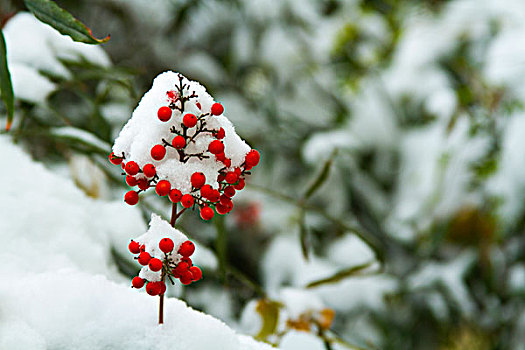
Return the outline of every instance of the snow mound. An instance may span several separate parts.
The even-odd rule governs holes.
[[[127,286],[110,281],[100,275],[92,275],[74,270],[64,270],[56,272],[43,274],[26,274],[15,279],[13,273],[1,274],[11,282],[0,285],[0,295],[2,302],[2,323],[0,323],[0,348],[13,350],[20,349],[133,349],[207,350],[212,349],[236,350],[253,349],[268,350],[274,348],[245,337],[241,337],[219,320],[190,308],[182,301],[172,298],[165,299],[165,311],[168,321],[162,326],[157,325],[157,315],[156,300],[143,293],[137,293]]]
[[[135,161],[141,169],[147,164],[154,164],[159,180],[168,180],[174,188],[186,193],[191,191],[191,175],[196,172],[201,172],[205,175],[207,183],[213,187],[218,187],[217,178],[220,170],[226,167],[232,169],[240,167],[243,163],[246,155],[251,149],[236,133],[233,125],[223,114],[215,115],[211,113],[212,106],[215,102],[200,83],[189,80],[180,74],[168,70],[156,77],[151,88],[143,97],[133,113],[131,118],[121,131],[113,147],[113,153],[117,156],[123,156],[126,162]],[[224,156],[231,160],[231,164],[226,165],[212,156],[200,157],[190,157],[186,155],[207,153],[210,142],[216,139],[215,134],[221,127],[226,135],[220,140],[224,145]],[[186,157],[182,156],[180,150],[170,146],[175,135],[196,135],[182,150]],[[164,145],[166,149],[166,155],[160,160],[152,159],[151,150],[155,145]],[[158,118],[157,111],[162,107],[170,106],[172,113],[168,121],[164,122]],[[195,115],[199,120],[196,126],[185,128],[182,124],[184,117],[189,114]],[[178,105],[181,96],[190,98],[184,100],[182,108]],[[198,129],[202,131],[197,134]]]
[[[219,320],[189,308],[182,301],[172,298],[165,298],[166,324],[157,327],[157,300],[144,293],[138,293],[129,287],[129,280],[118,274],[110,255],[110,247],[125,247],[131,234],[146,231],[138,209],[125,206],[119,201],[109,202],[89,198],[68,178],[57,175],[33,160],[5,136],[0,136],[0,156],[7,171],[0,172],[0,180],[7,185],[0,196],[0,239],[2,243],[0,273],[5,283],[0,283],[0,349],[20,350],[61,349],[188,349],[267,350],[272,348],[247,337],[238,335]]]
[[[165,259],[166,255],[159,247],[159,242],[164,238],[170,238],[174,244],[173,252],[169,254],[169,261],[176,266],[181,260],[183,256],[175,252],[179,252],[180,245],[189,239],[181,232],[173,227],[159,216],[155,214],[153,214],[149,225],[150,227],[146,233],[134,240],[140,244],[145,246],[145,251],[149,253],[151,257],[157,258],[161,260]],[[152,271],[148,265],[145,265],[140,272],[139,277],[147,279],[149,281],[161,281],[161,271]]]

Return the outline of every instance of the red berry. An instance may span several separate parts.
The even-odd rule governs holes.
[[[187,271],[182,272],[180,279],[181,283],[185,285],[189,285],[192,281],[193,280],[193,276],[191,272],[189,270],[185,270]]]
[[[143,243],[140,247],[140,252],[144,252],[145,250],[145,246]]]
[[[136,175],[139,171],[140,169],[137,163],[133,161],[129,161],[125,166],[125,172],[130,175]]]
[[[190,256],[194,253],[195,249],[195,245],[191,241],[187,240],[188,241],[183,242],[179,248],[178,253],[185,257],[189,257]]]
[[[138,259],[139,264],[143,265],[144,266],[148,264],[151,259],[151,257],[149,253],[144,251],[139,254]]]
[[[176,91],[172,90],[166,92],[167,97],[174,102],[178,100],[178,93]]]
[[[165,283],[161,281],[157,282],[160,284],[161,289],[159,295],[161,295],[165,293],[167,288]]]
[[[192,274],[193,278],[192,279],[193,281],[197,281],[201,279],[202,277],[202,272],[200,268],[196,266],[191,266],[189,270]]]
[[[215,137],[218,139],[223,139],[225,136],[225,131],[222,127],[215,133]]]
[[[218,175],[217,180],[219,182],[221,182],[225,180],[225,175],[221,173],[221,174]]]
[[[171,186],[170,182],[166,180],[162,180],[158,182],[155,189],[156,193],[160,196],[165,196],[170,192]]]
[[[137,181],[137,186],[138,184],[139,189],[144,190],[148,189],[150,185],[149,186],[149,181],[143,178],[142,178]]]
[[[209,145],[208,150],[213,154],[219,154],[224,152],[224,145],[221,141],[217,140],[213,140]]]
[[[154,296],[159,295],[162,289],[161,284],[158,282],[149,282],[146,286],[146,291],[148,295]]]
[[[192,266],[193,265],[192,262],[191,258],[187,257],[183,257],[181,260],[181,261],[186,263],[188,266],[188,268]]]
[[[180,262],[173,270],[176,274],[180,276],[183,272],[188,270],[190,266],[185,262]]]
[[[162,269],[163,264],[161,260],[157,258],[153,258],[149,261],[148,265],[150,269],[150,270],[154,271],[158,271]]]
[[[218,214],[223,215],[227,214],[229,211],[227,207],[219,203],[215,205],[215,208]]]
[[[115,156],[113,152],[109,155],[109,160],[112,164],[117,165],[121,164],[123,160],[122,158]]]
[[[172,251],[174,247],[174,242],[169,238],[164,238],[159,242],[159,246],[160,250],[164,252],[164,253],[168,253]]]
[[[226,168],[227,166],[227,168],[231,167],[231,159],[229,158],[225,158],[223,161],[223,162]]]
[[[186,208],[190,208],[194,204],[194,200],[193,196],[189,194],[186,194],[182,196],[180,202],[182,206]]]
[[[133,187],[133,186],[137,185],[137,180],[134,176],[130,175],[127,175],[126,178],[126,182],[129,186]]]
[[[182,194],[180,190],[176,189],[172,189],[171,191],[170,189],[169,195],[168,193],[169,198],[172,203],[177,203],[181,200]]]
[[[158,117],[161,121],[166,122],[171,118],[172,112],[172,111],[169,107],[163,106],[164,107],[160,107],[157,113]]]
[[[212,190],[208,196],[207,199],[214,203],[219,201],[220,197],[220,192],[218,190],[214,189],[212,189]]]
[[[213,187],[212,189],[211,185],[205,185],[201,187],[200,192],[201,196],[205,198],[209,198],[208,197],[211,193],[213,191]]]
[[[196,102],[196,104],[197,108],[201,109],[201,104],[198,102]]]
[[[247,153],[245,159],[245,164],[249,167],[254,167],[258,164],[260,159],[260,155],[258,151],[254,149],[253,149]]]
[[[140,253],[140,244],[137,242],[132,240],[129,244],[128,247],[129,251],[134,254],[136,254]]]
[[[135,276],[132,280],[132,286],[135,288],[139,289],[143,287],[145,283],[145,280],[139,277],[140,276]]]
[[[196,172],[192,174],[191,179],[191,183],[194,188],[198,189],[202,187],[205,183],[206,179],[204,174],[201,172]]]
[[[225,161],[226,157],[223,151],[222,153],[216,154],[215,155],[216,160],[221,162]]]
[[[213,209],[208,206],[203,206],[200,211],[200,215],[203,220],[210,220],[213,218],[214,214],[214,213]]]
[[[220,203],[216,205],[216,209],[219,214],[224,215],[231,211],[233,208],[233,201],[227,197],[223,195],[222,197],[221,195],[221,201]]]
[[[186,145],[186,141],[184,137],[179,135],[173,139],[172,144],[176,149],[181,149],[185,147]]]
[[[225,206],[228,207],[232,206],[232,201],[229,197],[225,195],[221,195],[220,198],[220,203]]]
[[[240,191],[241,190],[245,187],[245,180],[241,178],[241,180],[240,178],[238,184],[234,185],[234,187],[235,189]]]
[[[239,175],[235,172],[228,172],[225,177],[226,182],[230,184],[236,183],[238,181],[239,177]]]
[[[234,196],[236,192],[234,187],[232,186],[227,186],[224,190],[224,194],[229,197],[232,198]]]
[[[130,205],[134,205],[138,203],[139,199],[138,193],[134,191],[130,191],[125,194],[124,199],[125,202]]]
[[[223,113],[224,109],[224,107],[219,103],[214,103],[211,108],[211,113],[214,115],[221,115]]]
[[[149,163],[145,165],[144,165],[143,169],[143,173],[146,177],[150,178],[155,176],[156,172],[156,169],[154,165]]]
[[[159,161],[163,159],[166,153],[166,148],[162,145],[158,144],[158,145],[153,146],[151,150],[151,157],[156,160]]]
[[[195,115],[191,114],[185,114],[183,118],[183,123],[187,128],[191,128],[195,126],[197,123],[197,118]]]

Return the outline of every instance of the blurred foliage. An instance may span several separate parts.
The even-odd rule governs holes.
[[[360,92],[380,71],[391,64],[405,29],[405,20],[411,10],[425,11],[437,17],[449,1],[427,0],[361,0],[350,14],[345,1],[327,0],[314,1],[320,21],[311,23],[296,9],[283,4],[276,16],[254,16],[245,1],[163,0],[166,11],[140,15],[140,10],[146,8],[146,2],[65,0],[56,2],[86,23],[97,23],[93,27],[96,38],[111,32],[111,41],[103,45],[114,63],[110,69],[84,61],[61,61],[72,76],[67,79],[40,72],[59,86],[43,106],[17,100],[16,107],[19,119],[12,132],[14,139],[25,146],[35,158],[50,164],[60,164],[75,154],[87,155],[116,188],[111,197],[121,196],[124,183],[105,161],[110,150],[84,140],[55,133],[58,127],[74,127],[110,145],[125,121],[114,117],[106,108],[115,104],[130,112],[158,73],[171,68],[204,83],[212,95],[231,99],[245,108],[235,115],[241,135],[264,156],[250,189],[256,196],[243,198],[229,217],[207,224],[190,215],[182,216],[179,226],[191,232],[196,240],[213,250],[219,262],[218,271],[206,271],[203,285],[222,288],[233,297],[233,315],[238,318],[247,302],[259,297],[256,309],[263,319],[257,338],[266,340],[277,334],[280,303],[265,290],[261,267],[265,247],[281,234],[261,216],[265,206],[280,205],[292,207],[288,231],[296,230],[298,243],[305,256],[326,256],[326,246],[347,234],[355,234],[374,251],[380,267],[372,273],[395,279],[399,287],[385,298],[385,309],[366,308],[326,315],[322,327],[313,327],[312,318],[289,321],[289,328],[306,330],[320,336],[328,350],[336,342],[350,348],[378,349],[511,349],[511,335],[518,330],[524,295],[514,295],[505,285],[512,266],[525,263],[525,243],[521,234],[525,228],[525,213],[505,231],[496,212],[501,201],[483,191],[482,184],[499,169],[503,136],[499,124],[501,116],[523,109],[523,103],[501,86],[491,86],[483,77],[472,38],[465,36],[437,63],[451,83],[458,104],[447,123],[450,135],[464,118],[469,120],[469,134],[487,136],[489,152],[469,167],[475,175],[469,186],[481,196],[484,205],[465,206],[446,216],[436,215],[426,229],[414,228],[418,238],[412,241],[395,238],[387,230],[388,211],[393,204],[402,156],[398,147],[386,150],[371,147],[340,149],[313,163],[305,159],[304,146],[314,135],[333,130],[342,130],[355,118],[355,102]],[[473,305],[469,318],[442,280],[420,289],[412,288],[407,278],[432,262],[445,264],[467,250],[476,256],[462,276]],[[384,96],[400,130],[416,130],[434,124],[440,117],[426,109],[420,99],[408,93],[395,100],[384,90]],[[265,57],[265,37],[277,29],[293,45],[294,61],[283,67]],[[305,39],[315,34],[316,26],[339,16],[345,19],[337,24],[335,37],[325,58]],[[310,289],[367,274],[370,263],[342,268],[332,275],[309,284]],[[376,333],[374,344],[348,330],[361,315]],[[23,1],[13,0],[0,4],[0,19],[4,22],[14,13],[25,9]],[[137,272],[127,257],[120,256],[117,249],[110,251],[121,272],[131,276]],[[443,301],[446,317],[437,317],[428,300],[432,297]],[[159,207],[147,198],[141,203],[145,218]],[[437,167],[449,166],[450,154],[440,156]],[[384,36],[370,29],[366,21],[379,25]],[[334,76],[336,84],[326,84],[325,76]],[[492,254],[497,250],[503,253],[495,260]],[[495,25],[487,40],[499,30]],[[436,193],[440,195],[440,183],[435,183]],[[244,50],[236,47],[243,40]]]

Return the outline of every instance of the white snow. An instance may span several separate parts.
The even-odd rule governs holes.
[[[187,307],[185,303],[173,298],[165,298],[165,323],[161,326],[157,326],[157,298],[153,298],[144,293],[138,293],[125,285],[115,283],[100,275],[93,275],[73,269],[65,269],[50,273],[28,273],[18,277],[12,272],[2,270],[2,276],[11,282],[0,284],[0,294],[2,306],[2,318],[0,330],[7,326],[7,336],[0,339],[0,344],[14,345],[11,350],[24,349],[25,344],[31,348],[74,349],[130,349],[145,348],[183,350],[183,349],[202,350],[216,349],[231,350],[240,349],[268,350],[273,348],[268,345],[239,336],[219,320]],[[21,343],[15,343],[15,339],[20,339]]]
[[[334,262],[342,266],[355,266],[364,264],[375,261],[376,257],[372,250],[360,239],[354,235],[348,234],[333,242],[330,246],[327,253],[327,257]]]
[[[7,136],[0,136],[0,156],[7,171],[0,172],[0,180],[7,185],[2,192],[0,204],[0,239],[4,242],[0,257],[3,263],[0,267],[0,274],[5,282],[0,284],[0,348],[14,350],[21,349],[128,349],[143,348],[170,349],[222,349],[226,350],[271,349],[268,345],[255,342],[249,338],[239,336],[223,323],[212,317],[188,308],[182,301],[172,298],[165,298],[165,325],[158,327],[157,322],[158,299],[132,289],[129,280],[118,273],[110,257],[109,247],[113,245],[122,255],[126,254],[129,238],[145,231],[139,210],[122,204],[120,200],[113,202],[91,199],[76,187],[70,179],[56,175],[38,163],[34,162],[19,147],[12,144]],[[154,226],[164,229],[159,221],[154,219]]]
[[[162,138],[171,143],[174,136],[170,131],[171,126],[182,132],[181,124],[184,114],[191,113],[198,117],[201,113],[209,113],[214,100],[198,82],[191,81],[184,77],[182,82],[189,85],[184,90],[184,95],[189,95],[194,91],[199,97],[191,99],[185,103],[185,110],[183,115],[177,110],[173,111],[171,119],[167,122],[160,121],[156,115],[159,108],[168,105],[167,92],[174,90],[179,83],[179,74],[169,71],[162,73],[156,77],[150,90],[144,95],[128,123],[124,126],[113,147],[113,152],[117,155],[124,154],[126,161],[135,161],[141,168],[149,162],[155,165],[160,179],[167,179],[174,187],[185,193],[189,193],[191,189],[190,177],[196,171],[203,172],[206,177],[206,183],[215,188],[218,186],[217,179],[219,170],[225,166],[213,157],[205,159],[190,158],[187,162],[182,162],[176,150],[171,147],[166,147],[167,152],[165,158],[159,161],[153,160],[150,153],[152,147],[157,144],[162,144]],[[244,161],[245,156],[251,148],[237,135],[232,124],[224,115],[216,116],[205,116],[208,130],[218,130],[221,126],[225,131],[226,137],[221,140],[224,144],[226,157],[231,159],[231,168],[239,167]],[[201,133],[195,139],[195,143],[189,143],[184,151],[188,154],[206,152],[210,142],[214,139],[210,133]],[[201,104],[201,109],[197,108],[197,103]]]
[[[342,265],[314,255],[307,262],[303,257],[296,237],[286,236],[280,236],[273,240],[264,256],[263,267],[263,274],[265,285],[271,296],[279,299],[281,289],[285,286],[290,286],[303,289],[308,283],[331,276],[340,269],[350,267],[355,265]],[[336,283],[323,285],[310,289],[306,292],[311,295],[312,300],[319,298],[324,305],[335,310],[344,312],[361,307],[368,307],[374,309],[381,309],[385,307],[383,300],[385,295],[394,291],[397,285],[394,279],[386,275],[380,274],[369,276],[352,276]],[[336,256],[334,260],[338,261],[345,260],[345,262],[358,261],[371,257],[371,252],[355,239],[346,238],[333,244],[329,251],[335,251],[337,245],[345,246],[340,250],[346,250],[347,256],[351,257],[355,254],[355,258],[342,259]],[[312,305],[316,305],[314,301]]]
[[[487,186],[488,191],[493,195],[503,199],[501,206],[498,210],[503,219],[502,222],[511,224],[517,218],[524,206],[522,194],[525,189],[525,160],[522,151],[525,144],[523,134],[525,131],[525,114],[520,112],[513,115],[503,130],[503,138],[500,162],[497,170],[493,177],[488,181]]]
[[[286,318],[294,320],[299,318],[302,314],[315,313],[322,311],[325,307],[321,299],[312,292],[300,289],[292,288],[284,288],[280,290],[280,295],[279,299],[284,305],[284,309],[286,313]]]
[[[403,232],[411,231],[408,226],[421,230],[426,228],[435,218],[446,217],[463,206],[479,202],[480,198],[475,194],[468,191],[469,184],[473,177],[470,166],[485,155],[488,149],[488,140],[482,136],[474,137],[470,136],[468,121],[462,117],[451,132],[447,131],[445,123],[437,123],[406,133],[401,145],[401,166],[393,210],[389,219],[390,231],[399,237],[404,239],[412,237]]]
[[[145,251],[149,253],[153,257],[164,261],[165,254],[159,249],[159,242],[164,238],[170,238],[174,244],[173,253],[169,255],[169,261],[176,265],[182,259],[182,255],[177,253],[182,243],[183,243],[189,239],[181,232],[173,227],[166,221],[156,214],[152,214],[148,231],[134,240],[141,245],[145,245]],[[146,279],[149,281],[161,281],[161,271],[152,271],[147,265],[142,267],[139,277]]]
[[[426,263],[417,271],[408,278],[408,284],[410,289],[414,291],[420,290],[424,293],[424,288],[440,282],[454,300],[456,304],[465,315],[472,315],[475,307],[464,280],[464,276],[471,265],[475,260],[475,253],[471,251],[465,251],[452,260],[445,262],[431,262]],[[443,304],[436,305],[436,299],[429,299],[430,304],[433,305],[438,317],[444,312]]]
[[[55,89],[55,85],[46,77],[39,73],[42,72],[65,79],[69,78],[71,74],[61,62],[61,59],[77,61],[83,59],[95,64],[106,67],[111,65],[109,58],[101,47],[75,42],[70,37],[62,35],[50,26],[41,22],[28,12],[20,12],[8,20],[3,30],[6,42],[7,58],[12,80],[15,97],[24,100],[34,103],[44,103],[48,95]]]

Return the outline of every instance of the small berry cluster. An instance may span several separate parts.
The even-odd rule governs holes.
[[[188,240],[182,243],[176,252],[174,250],[174,243],[172,239],[168,238],[162,238],[158,244],[159,248],[164,254],[164,260],[152,256],[146,250],[146,246],[137,242],[132,240],[128,247],[130,252],[134,254],[139,254],[135,258],[140,265],[147,266],[151,272],[160,272],[162,277],[160,281],[149,281],[145,278],[137,276],[132,279],[132,287],[139,289],[146,285],[146,292],[152,296],[160,295],[164,294],[166,290],[165,277],[174,285],[174,279],[179,279],[182,284],[187,285],[202,278],[202,272],[199,267],[194,266],[190,257],[195,252],[195,246],[192,242]]]
[[[207,119],[222,115],[224,108],[220,103],[213,103],[208,113],[203,111],[199,102],[194,103],[201,112],[197,115],[190,113],[185,113],[185,102],[198,97],[195,91],[185,97],[184,92],[189,86],[183,83],[183,77],[179,74],[179,84],[172,90],[166,92],[168,105],[160,107],[157,112],[157,116],[160,121],[166,123],[174,119],[174,113],[183,117],[179,127],[178,121],[168,129],[174,136],[170,142],[165,139],[151,148],[150,154],[152,161],[162,161],[167,156],[167,147],[175,150],[174,154],[182,164],[193,158],[200,160],[214,158],[221,166],[216,179],[207,179],[217,181],[218,187],[214,188],[210,185],[206,184],[207,180],[203,172],[192,172],[190,180],[192,189],[184,193],[173,186],[168,179],[161,179],[154,164],[148,163],[141,168],[136,162],[131,160],[126,162],[124,154],[117,156],[112,152],[108,158],[112,164],[121,165],[126,177],[126,182],[130,187],[138,186],[138,191],[131,190],[125,194],[124,201],[131,206],[139,202],[139,193],[153,187],[159,196],[167,196],[172,203],[180,203],[183,208],[200,208],[200,215],[203,220],[211,220],[216,212],[222,215],[226,214],[233,209],[232,199],[236,192],[245,188],[245,176],[250,174],[250,170],[259,163],[260,155],[257,150],[251,149],[245,156],[244,161],[239,167],[232,167],[232,160],[225,155],[225,145],[223,140],[226,136],[225,128],[211,129],[207,127]],[[207,145],[207,149],[202,152],[191,153],[188,149],[189,144],[195,144],[198,137],[206,134],[211,136],[211,140]]]

